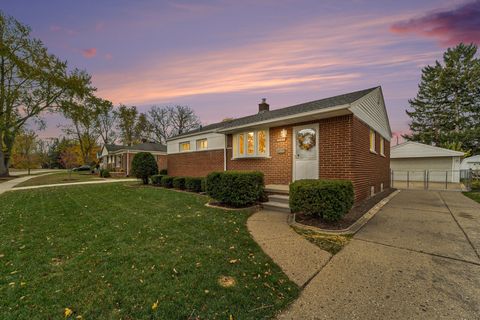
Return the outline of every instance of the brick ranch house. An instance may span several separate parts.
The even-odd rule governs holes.
[[[360,201],[390,186],[390,148],[391,130],[381,87],[368,89],[270,111],[265,99],[259,105],[259,113],[229,121],[216,123],[170,138],[167,142],[168,173],[172,176],[205,176],[212,171],[233,170],[258,170],[264,172],[266,185],[287,185],[293,181],[301,179],[347,179],[352,181],[355,189],[355,200]]]
[[[155,157],[159,170],[167,168],[167,148],[164,144],[150,143],[143,143],[130,146],[108,144],[103,146],[99,154],[100,168],[111,170],[113,175],[129,176],[131,171],[131,164],[135,154],[141,152],[149,152]]]

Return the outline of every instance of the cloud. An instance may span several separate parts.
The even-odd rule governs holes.
[[[458,44],[459,42],[472,43],[480,43],[480,1],[473,1],[448,10],[432,12],[420,17],[413,18],[393,24],[390,28],[391,31],[398,34],[406,34],[410,33],[417,34],[424,37],[433,38],[438,40],[441,46],[450,46]]]
[[[89,49],[84,49],[81,51],[83,56],[86,58],[91,58],[95,57],[97,53],[97,49],[95,48],[87,48]]]
[[[106,60],[111,60],[113,57],[111,53],[106,53],[104,56]]]
[[[317,20],[278,30],[272,33],[258,33],[257,37],[249,42],[223,48],[212,48],[192,53],[183,53],[159,58],[154,56],[126,65],[123,70],[118,69],[112,72],[94,74],[94,80],[101,94],[114,102],[142,104],[169,101],[187,96],[241,92],[283,92],[305,90],[313,90],[319,93],[349,88],[360,89],[368,85],[376,85],[383,82],[388,78],[398,78],[398,73],[406,69],[416,69],[420,60],[428,63],[435,59],[437,52],[424,52],[415,56],[408,48],[393,48],[399,41],[387,31],[391,21],[405,18],[410,15],[402,15],[374,18],[369,16],[346,17],[342,20],[336,17],[336,32],[331,32],[332,20]],[[373,77],[365,77],[368,68],[372,69]]]

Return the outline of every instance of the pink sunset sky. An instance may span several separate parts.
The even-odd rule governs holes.
[[[369,1],[363,0],[341,1],[246,0],[190,1],[113,1],[37,1],[15,0],[2,3],[1,9],[31,27],[34,36],[41,39],[52,53],[69,62],[70,67],[85,69],[91,74],[99,96],[118,104],[136,105],[141,112],[153,105],[184,104],[193,107],[205,125],[230,117],[238,117],[255,113],[260,99],[265,97],[273,109],[379,85],[383,87],[392,129],[396,135],[407,131],[409,120],[405,113],[409,98],[415,97],[422,68],[440,58],[444,50],[461,42],[480,43],[480,1]],[[38,134],[44,137],[53,137],[62,134],[58,126],[66,121],[58,115],[44,115],[48,127]]]

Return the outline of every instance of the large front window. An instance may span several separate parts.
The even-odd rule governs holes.
[[[268,156],[268,130],[257,130],[253,131],[245,132],[234,135],[234,157],[264,157]]]
[[[185,152],[190,150],[190,142],[181,142],[179,145],[180,152]]]

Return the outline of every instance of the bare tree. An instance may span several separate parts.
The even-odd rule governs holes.
[[[163,107],[153,106],[148,112],[148,119],[150,124],[151,136],[156,142],[165,144],[167,139],[175,135],[183,133],[200,127],[201,123],[198,117],[195,113],[193,109],[187,106],[169,106]]]
[[[129,107],[125,105],[120,105],[118,109],[114,112],[117,118],[117,127],[119,130],[121,140],[124,145],[131,146],[135,141],[135,124],[138,116],[138,112],[136,106]]]

